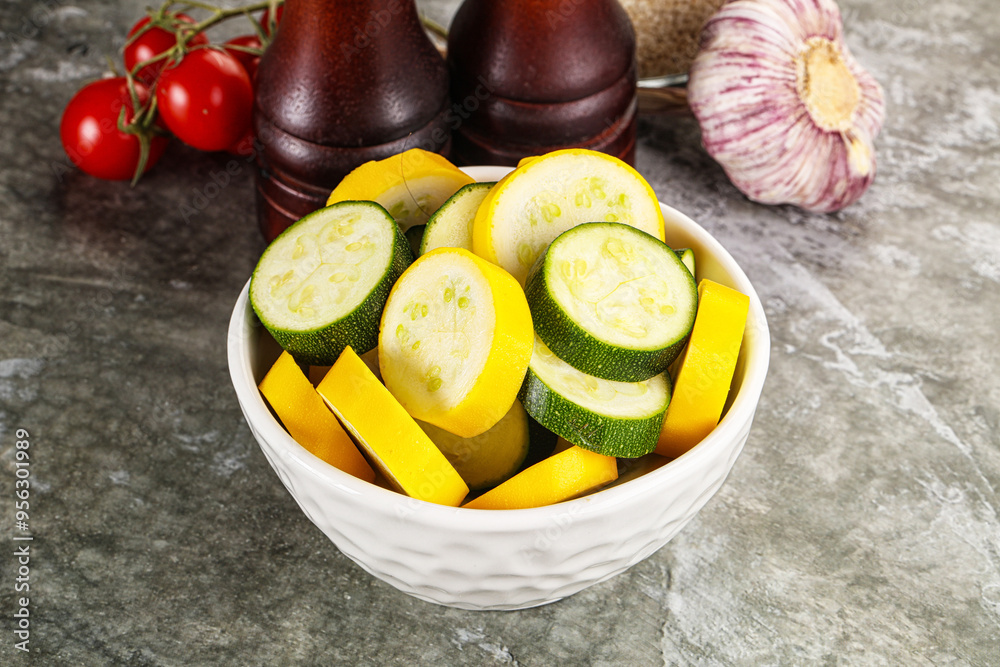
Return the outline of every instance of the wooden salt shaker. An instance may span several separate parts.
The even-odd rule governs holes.
[[[456,15],[449,31],[447,59],[451,84],[452,108],[448,119],[455,132],[453,158],[464,164],[516,164],[521,158],[567,147],[583,147],[612,154],[630,163],[634,163],[637,105],[636,82],[635,35],[629,17],[616,0],[569,0],[559,3],[542,0],[465,0]]]
[[[450,148],[448,81],[446,65],[423,30],[414,0],[287,0],[277,34],[258,65],[254,128],[263,150],[258,151],[257,197],[259,223],[268,242],[305,214],[324,206],[331,189],[351,170],[366,161],[381,159],[415,146],[447,154]]]

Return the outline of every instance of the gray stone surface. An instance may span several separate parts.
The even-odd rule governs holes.
[[[773,337],[771,370],[750,440],[723,489],[674,541],[631,571],[557,604],[515,613],[473,613],[436,607],[402,595],[352,564],[301,514],[254,444],[231,389],[225,359],[226,326],[232,305],[261,250],[247,166],[192,219],[181,214],[230,159],[174,146],[138,187],[98,181],[65,167],[56,129],[62,108],[77,87],[100,74],[145,3],[12,0],[0,14],[0,664],[189,664],[535,665],[1000,664],[1000,347],[996,344],[1000,313],[1000,18],[994,0],[844,0],[847,42],[887,90],[888,121],[878,146],[880,176],[862,202],[829,217],[747,202],[703,151],[693,121],[644,117],[637,163],[663,200],[698,219],[735,254],[763,297]],[[31,433],[31,655],[15,651],[14,536],[15,434],[20,427]],[[456,1],[426,2],[432,15],[446,22]]]

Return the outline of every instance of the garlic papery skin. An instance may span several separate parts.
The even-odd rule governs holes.
[[[706,22],[701,35],[701,48],[690,70],[688,101],[701,127],[703,145],[739,189],[751,199],[765,204],[793,204],[810,211],[833,212],[855,202],[875,179],[875,140],[884,119],[884,100],[880,85],[853,58],[843,40],[840,10],[833,0],[731,0]]]

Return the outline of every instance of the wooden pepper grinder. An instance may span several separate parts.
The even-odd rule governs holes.
[[[450,149],[448,79],[445,63],[424,32],[413,0],[287,0],[276,36],[259,63],[253,126],[263,150],[258,151],[257,197],[259,223],[268,242],[305,214],[324,206],[331,190],[350,170],[367,161],[381,159],[415,146],[447,154]]]
[[[447,59],[451,83],[452,113],[448,115],[455,133],[454,159],[467,164],[515,164],[523,157],[568,147],[583,147],[612,154],[630,163],[634,162],[637,105],[636,82],[635,35],[629,17],[616,0],[575,0],[558,3],[544,0],[465,0],[455,16],[449,31]]]

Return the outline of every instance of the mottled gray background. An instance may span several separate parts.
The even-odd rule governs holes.
[[[80,84],[101,74],[145,3],[5,0],[0,6],[0,326],[0,664],[40,664],[683,665],[1000,665],[1000,379],[1000,224],[1000,13],[994,0],[844,0],[847,42],[885,88],[889,119],[878,141],[879,179],[861,202],[829,217],[747,202],[704,153],[693,121],[651,116],[641,120],[638,165],[662,200],[696,218],[734,253],[762,295],[773,336],[771,370],[751,436],[725,487],[674,541],[626,573],[557,604],[516,613],[472,613],[433,606],[402,595],[352,564],[304,517],[269,468],[242,420],[225,365],[228,314],[263,245],[255,225],[248,168],[214,198],[203,213],[185,222],[179,207],[197,197],[229,158],[172,146],[160,164],[134,189],[67,171],[56,128],[63,107]],[[17,427],[31,431],[32,506],[31,657],[13,650],[13,446]],[[421,2],[431,15],[446,24],[456,1]]]

